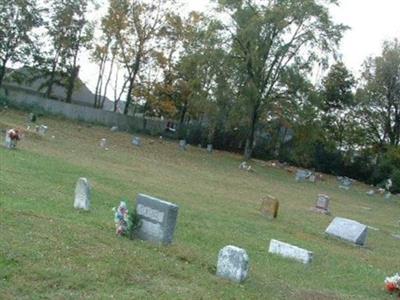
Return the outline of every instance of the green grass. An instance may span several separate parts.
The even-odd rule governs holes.
[[[387,202],[380,196],[366,197],[367,186],[358,183],[348,192],[338,189],[336,181],[333,177],[325,176],[327,180],[316,184],[296,183],[293,175],[283,170],[266,166],[257,161],[252,162],[254,174],[238,170],[241,156],[217,151],[210,155],[203,149],[192,147],[183,153],[175,142],[158,142],[142,135],[143,146],[138,148],[131,145],[131,136],[124,133],[111,133],[108,128],[90,126],[53,118],[40,118],[37,122],[49,125],[49,133],[43,138],[30,131],[14,152],[0,146],[0,299],[281,299],[396,299],[383,290],[384,277],[400,271],[400,241],[391,237],[391,233],[400,233],[398,222],[400,209],[398,196]],[[137,193],[146,193],[178,204],[180,208],[174,242],[171,246],[164,247],[137,240],[133,241],[115,236],[112,207],[117,206],[121,198],[129,199],[128,205],[133,208]],[[246,249],[250,258],[249,278],[243,284],[235,284],[215,277],[217,252],[229,243]],[[369,230],[366,247],[356,247],[324,235],[324,231],[334,216],[347,217],[381,229],[377,231]],[[278,239],[313,251],[316,259],[309,266],[266,253],[270,238]],[[91,210],[87,213],[75,211],[73,207],[74,188],[78,177],[87,177],[93,187]],[[275,196],[280,202],[280,211],[277,220],[266,220],[258,212],[262,197],[267,194]],[[24,125],[26,113],[8,110],[0,112],[0,130]],[[330,195],[332,216],[319,215],[310,211],[318,194],[322,192]],[[106,151],[98,148],[102,137],[107,137],[110,149]]]

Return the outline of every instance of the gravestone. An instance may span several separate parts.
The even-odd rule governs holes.
[[[313,252],[306,250],[290,244],[286,243],[273,239],[271,239],[269,247],[269,253],[277,254],[281,256],[299,261],[305,264],[311,263],[313,258]]]
[[[252,168],[250,164],[249,164],[245,161],[244,161],[239,165],[239,169],[242,170],[244,170],[250,172],[252,171]]]
[[[43,136],[47,133],[48,129],[49,128],[45,125],[41,125],[36,127],[36,132]]]
[[[134,138],[133,136],[132,143],[133,145],[137,146],[141,146],[141,141],[140,137],[135,136]]]
[[[384,197],[385,200],[390,200],[390,199],[392,195],[390,192],[387,192]]]
[[[268,195],[266,197],[262,199],[262,201],[260,209],[261,214],[264,216],[272,219],[277,218],[278,214],[279,206],[279,201],[273,197]]]
[[[207,151],[210,153],[212,153],[213,149],[213,145],[212,144],[208,144],[207,147]]]
[[[101,148],[105,148],[107,144],[107,142],[106,138],[102,138],[100,142],[100,146]]]
[[[298,170],[296,173],[295,179],[297,182],[301,182],[306,181],[315,182],[316,178],[314,174],[310,171],[306,170]]]
[[[79,178],[76,185],[75,192],[74,208],[78,209],[89,210],[90,206],[91,189],[88,180],[85,178]]]
[[[346,241],[353,243],[357,245],[364,245],[366,241],[368,230],[367,226],[356,221],[344,218],[339,217],[335,217],[333,221],[330,223],[325,232],[328,234]]]
[[[28,116],[28,122],[32,122],[32,123],[36,122],[37,118],[35,114],[34,113],[30,113]]]
[[[319,194],[317,200],[315,207],[314,206],[313,211],[325,214],[330,214],[329,207],[329,203],[330,199],[328,195],[323,194]]]
[[[187,147],[186,140],[180,140],[179,142],[179,146],[181,150],[187,150]]]
[[[117,132],[118,131],[118,127],[116,126],[112,126],[110,130],[113,132]]]
[[[352,187],[353,180],[349,179],[351,178],[345,177],[338,177],[339,184],[339,188],[341,189],[348,190]]]
[[[374,190],[370,190],[365,193],[369,196],[373,196],[375,193],[375,191]]]
[[[136,211],[141,221],[141,225],[137,232],[139,238],[143,240],[148,240],[157,243],[164,244],[169,244],[172,242],[177,220],[179,207],[176,205],[144,194],[140,194],[137,196]]]
[[[249,258],[245,250],[235,246],[229,245],[223,248],[219,251],[218,258],[216,276],[227,279],[239,283],[243,281],[247,278],[249,267]]]

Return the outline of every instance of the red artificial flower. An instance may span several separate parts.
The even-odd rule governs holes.
[[[396,292],[397,287],[395,283],[391,282],[390,282],[386,284],[386,288],[388,292],[393,293],[395,290]]]

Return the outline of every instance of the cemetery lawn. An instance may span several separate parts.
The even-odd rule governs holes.
[[[187,152],[180,151],[176,142],[159,140],[143,135],[141,148],[130,145],[132,135],[125,133],[113,133],[107,128],[73,122],[54,117],[40,117],[37,123],[50,126],[47,135],[43,137],[29,131],[14,152],[0,146],[0,299],[292,299],[397,299],[384,291],[384,278],[400,271],[400,240],[393,238],[391,234],[400,234],[400,197],[395,196],[387,202],[381,195],[367,196],[368,186],[358,183],[349,191],[339,190],[335,177],[325,176],[326,181],[314,183],[295,183],[294,175],[282,169],[270,167],[259,161],[250,161],[255,173],[238,170],[242,156],[217,151],[210,155],[205,150],[190,146]],[[180,208],[173,244],[167,247],[157,246],[147,242],[116,237],[112,209],[123,198],[128,199],[128,206],[133,208],[137,193],[144,193],[178,204]],[[250,258],[249,278],[240,285],[215,277],[218,251],[226,245],[234,245],[246,249]],[[324,231],[334,216],[349,218],[379,229],[369,230],[366,247],[353,246],[325,235]],[[308,266],[267,253],[270,239],[277,239],[314,252],[314,261]],[[73,209],[74,189],[78,177],[87,177],[92,185],[91,212],[79,212]],[[27,113],[4,109],[0,114],[1,144],[5,129],[25,125]],[[280,210],[277,220],[267,220],[259,214],[260,199],[268,193],[280,200]],[[331,198],[332,217],[310,212],[319,193],[327,193]],[[99,149],[100,138],[107,138],[109,150]]]

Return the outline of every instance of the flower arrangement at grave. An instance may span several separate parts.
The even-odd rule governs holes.
[[[114,220],[116,228],[116,236],[124,236],[128,237],[132,239],[136,230],[140,227],[140,220],[135,210],[129,211],[125,201],[121,201],[119,206],[113,208],[114,213]]]
[[[400,296],[400,274],[398,273],[390,277],[386,277],[385,282],[385,287],[388,292],[392,294],[394,293],[398,293],[399,298]]]

